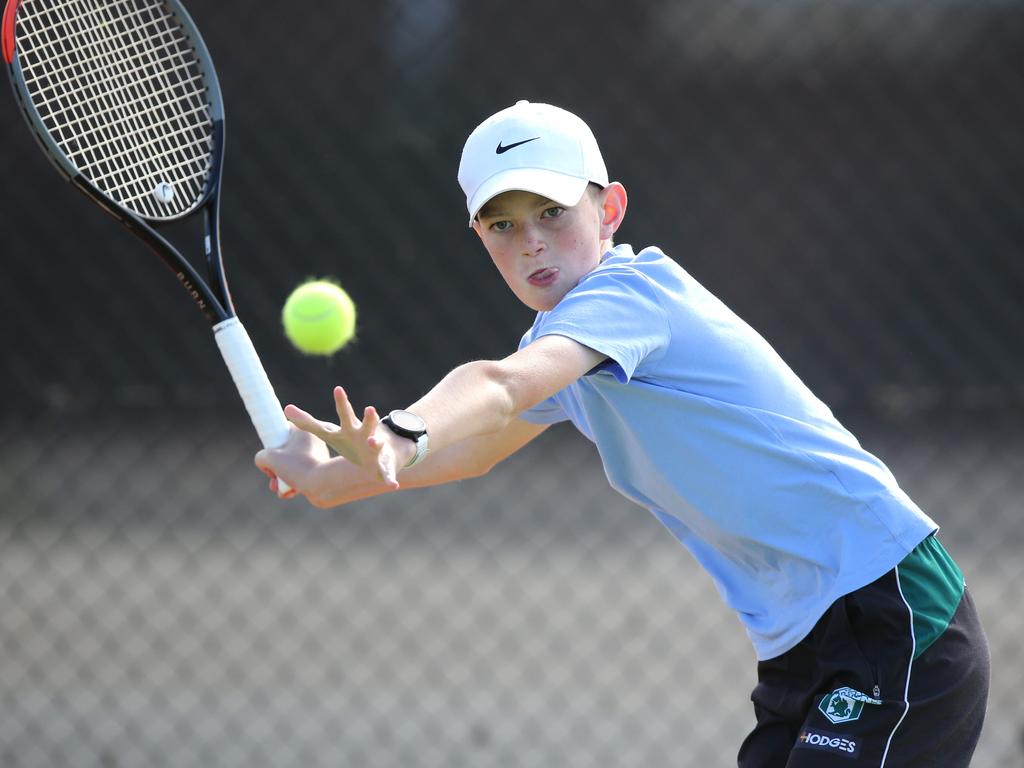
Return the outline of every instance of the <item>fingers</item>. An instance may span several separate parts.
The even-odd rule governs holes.
[[[354,411],[343,387],[337,385],[334,389],[334,397],[340,426],[350,431],[357,431],[360,427],[360,423],[356,417]]]
[[[397,479],[397,473],[392,452],[382,452],[378,457],[376,465],[376,473],[378,477],[388,488],[393,490],[399,488],[399,483]]]
[[[395,454],[387,440],[383,439],[372,433],[366,440],[366,444],[371,449],[373,472],[392,490],[399,488],[395,463]],[[368,412],[373,409],[367,408]]]
[[[285,416],[297,430],[294,439],[296,445],[305,445],[300,438],[311,436],[318,439],[317,443],[324,443],[323,448],[326,452],[326,445],[330,444],[338,450],[344,451],[344,437],[345,431],[337,425],[319,420],[293,405],[289,405],[284,408]],[[343,438],[340,446],[338,438]]]
[[[268,478],[268,486],[270,491],[281,499],[290,499],[296,496],[297,492],[294,488],[290,488],[287,492],[281,494],[280,487],[280,482],[277,476],[269,469],[261,467],[261,469]]]
[[[389,489],[394,490],[398,489],[400,485],[397,479],[397,472],[395,468],[392,454],[391,460],[385,460],[378,464],[379,475],[381,479]]]
[[[284,407],[284,414],[287,419],[299,429],[312,434],[322,437],[324,431],[324,423],[316,419],[311,415],[294,405],[290,404]]]
[[[286,418],[297,427],[307,432],[321,436],[341,430],[369,435],[375,431],[381,422],[375,407],[369,406],[364,410],[364,417],[362,421],[358,419],[343,387],[337,385],[333,391],[339,423],[337,426],[317,419],[310,414],[292,404],[285,406],[284,411]]]
[[[377,428],[380,424],[381,420],[376,410],[373,406],[367,406],[364,410],[364,414],[362,426],[362,433],[368,436],[372,435],[376,432]]]
[[[381,424],[381,417],[373,406],[365,407],[361,420],[356,415],[344,387],[336,386],[333,393],[339,424],[319,420],[295,405],[287,405],[284,410],[285,416],[301,435],[309,434],[323,441],[326,455],[328,446],[340,456],[378,476],[390,486],[397,487],[395,463],[393,458],[381,459],[382,449],[387,441],[380,442],[375,436]],[[393,452],[388,445],[388,453]]]
[[[393,490],[398,488],[397,471],[394,452],[388,442],[372,435],[367,441],[367,445],[375,452],[374,466],[377,477]]]
[[[266,474],[270,474],[267,468],[267,463],[269,458],[267,449],[263,448],[257,452],[254,458],[254,462],[257,467]]]

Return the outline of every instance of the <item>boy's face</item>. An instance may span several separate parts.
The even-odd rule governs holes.
[[[575,207],[565,207],[534,193],[519,191],[509,191],[492,198],[481,210],[473,226],[506,283],[522,302],[535,311],[549,311],[588,273],[598,266],[602,253],[602,242],[611,236],[621,220],[625,199],[622,191],[622,211],[609,213],[609,187],[596,194],[589,190]],[[616,185],[611,197],[617,197],[622,185]]]

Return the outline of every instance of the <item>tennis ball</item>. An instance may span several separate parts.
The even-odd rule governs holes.
[[[328,356],[335,353],[352,339],[355,331],[356,311],[353,301],[339,285],[326,280],[312,280],[297,287],[286,300],[282,313],[282,320],[286,336],[296,348],[307,354]]]

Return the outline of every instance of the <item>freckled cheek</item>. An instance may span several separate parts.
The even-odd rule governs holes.
[[[570,232],[564,234],[557,238],[558,243],[560,248],[569,252],[577,252],[586,248],[588,244],[586,239],[576,232]]]
[[[577,235],[570,235],[560,239],[557,243],[557,250],[571,261],[575,262],[586,253],[589,248],[588,242],[583,238]]]

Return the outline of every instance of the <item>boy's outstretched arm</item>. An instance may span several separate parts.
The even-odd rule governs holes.
[[[544,336],[502,360],[469,362],[453,370],[422,398],[407,408],[426,422],[431,452],[473,437],[503,430],[522,413],[558,392],[597,366],[606,356],[567,337],[555,335]],[[397,448],[403,452],[401,458],[408,459],[412,442],[398,438]],[[390,432],[384,427],[378,434]]]
[[[277,475],[284,477],[296,492],[303,495],[316,507],[333,507],[382,494],[396,489],[362,467],[340,456],[329,459],[322,441],[305,431],[296,429],[286,445],[276,449],[263,449],[256,455],[256,464],[271,477],[271,490],[277,493]],[[429,486],[466,479],[485,474],[496,464],[518,450],[546,429],[548,425],[538,425],[517,419],[499,432],[468,439],[429,454],[427,458],[415,466],[401,471],[401,488],[411,488]],[[307,414],[294,419],[298,425]]]
[[[473,453],[496,457],[483,471],[525,444],[543,430],[516,418],[519,414],[549,397],[593,369],[605,356],[568,338],[554,335],[545,336],[501,361],[475,361],[458,367],[408,409],[425,420],[433,458],[460,456],[468,461],[432,461],[430,454],[421,465],[402,470],[415,453],[415,444],[382,425],[375,409],[368,407],[359,421],[340,386],[334,391],[340,424],[321,422],[292,405],[285,408],[286,415],[296,426],[328,443],[348,461],[334,459],[319,463],[305,459],[290,446],[258,453],[256,464],[272,477],[279,475],[315,503],[338,499],[332,503],[342,503],[399,488],[398,473],[402,471],[402,483],[417,487],[480,474],[474,470],[462,475],[459,467],[473,466]],[[453,448],[464,442],[460,453]]]

